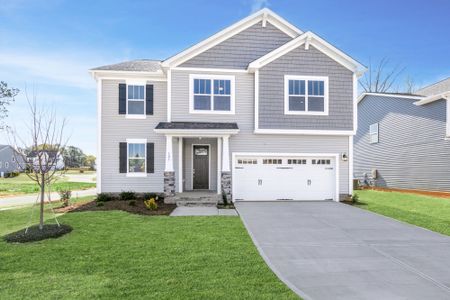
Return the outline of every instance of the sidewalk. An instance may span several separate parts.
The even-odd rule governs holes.
[[[15,207],[34,204],[38,196],[37,194],[24,194],[24,195],[2,198],[0,198],[0,208],[6,208]],[[94,187],[93,189],[81,190],[76,191],[72,191],[72,198],[82,197],[87,196],[96,195],[96,190]],[[50,195],[52,202],[59,201],[60,198],[57,192],[52,192]],[[48,194],[46,194],[46,201],[48,201]]]

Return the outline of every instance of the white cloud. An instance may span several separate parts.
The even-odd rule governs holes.
[[[269,0],[252,0],[251,9],[251,13],[253,13],[261,9],[269,6]]]

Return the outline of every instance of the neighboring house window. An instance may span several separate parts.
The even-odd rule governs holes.
[[[127,114],[132,115],[145,115],[145,86],[143,85],[127,85]]]
[[[378,143],[379,141],[379,124],[377,123],[370,125],[369,130],[369,135],[370,143]]]
[[[221,76],[199,75],[190,75],[190,113],[234,113],[234,76]]]
[[[139,174],[145,174],[146,172],[146,143],[128,143],[128,173]]]
[[[285,114],[297,114],[320,115],[328,115],[328,77],[304,76],[299,76],[285,75]]]
[[[5,162],[5,168],[9,168],[9,162]]]
[[[16,160],[14,156],[12,158],[12,162],[15,162]]]
[[[0,167],[1,169],[3,164],[2,161],[0,161]]]

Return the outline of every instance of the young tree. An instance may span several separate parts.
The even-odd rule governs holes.
[[[0,81],[0,129],[1,129],[5,128],[5,124],[3,120],[5,118],[8,116],[8,110],[7,106],[8,106],[14,101],[14,97],[18,94],[19,90],[15,88],[9,88],[6,82]]]
[[[39,229],[42,230],[44,226],[44,211],[45,193],[49,187],[57,178],[57,170],[56,165],[67,141],[65,140],[64,131],[66,123],[65,118],[60,122],[57,121],[55,110],[42,107],[38,107],[35,95],[31,101],[26,95],[30,113],[29,123],[27,124],[28,132],[26,139],[14,131],[9,130],[9,136],[12,143],[18,151],[15,155],[20,155],[20,157],[25,163],[20,167],[30,179],[38,184],[40,189],[40,216]]]
[[[404,70],[406,68],[400,68],[398,65],[394,67],[390,67],[388,58],[383,58],[376,67],[372,67],[372,63],[369,63],[369,68],[362,79],[360,80],[360,84],[364,91],[367,92],[381,93],[388,92],[392,91],[393,86],[396,82],[399,76]]]

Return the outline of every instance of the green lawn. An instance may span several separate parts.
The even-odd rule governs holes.
[[[74,298],[89,299],[93,298],[164,299],[299,299],[270,270],[259,255],[239,218],[235,217],[152,217],[135,215],[119,211],[71,213],[59,217],[63,223],[71,225],[74,229],[71,233],[58,239],[42,241],[31,244],[22,244],[12,245],[0,240],[0,299],[59,299]],[[29,216],[29,208],[0,212],[0,235],[22,228]]]
[[[432,197],[428,196],[395,192],[388,192],[368,190],[356,191],[359,196],[360,200],[356,206],[415,225],[423,227],[443,234],[450,235],[450,199]]]
[[[20,174],[19,176],[12,178],[0,178],[0,196],[8,196],[19,195],[24,194],[35,193],[39,192],[39,188],[37,184],[30,179],[26,174]],[[51,186],[52,191],[56,191],[61,188],[73,190],[80,190],[92,188],[96,186],[96,182],[73,182],[69,181],[66,177],[61,176],[56,183]]]

